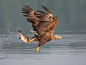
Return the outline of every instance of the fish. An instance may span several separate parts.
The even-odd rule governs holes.
[[[20,33],[22,32],[18,30],[20,35],[19,39],[20,39],[24,42],[28,44],[33,40],[29,40],[31,39],[29,38],[24,34]]]

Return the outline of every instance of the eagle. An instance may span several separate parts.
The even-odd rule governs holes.
[[[58,35],[54,35],[54,30],[59,21],[58,18],[53,15],[46,7],[42,5],[43,9],[47,12],[45,12],[38,10],[36,11],[32,9],[32,8],[27,5],[23,5],[22,10],[21,11],[23,12],[20,12],[25,14],[22,16],[28,17],[27,20],[28,22],[32,24],[33,30],[30,30],[34,35],[31,40],[26,36],[26,35],[21,36],[23,40],[23,42],[26,38],[27,40],[28,45],[31,41],[38,41],[39,42],[38,45],[38,49],[37,47],[36,52],[38,52],[40,47],[47,42],[51,41],[52,40],[58,39],[62,39],[62,37]],[[25,36],[25,39],[24,37]]]

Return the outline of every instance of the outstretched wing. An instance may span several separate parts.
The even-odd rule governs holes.
[[[31,8],[27,5],[25,7],[23,4],[24,8],[23,7],[21,11],[24,11],[21,13],[23,13],[27,14],[22,16],[24,16],[32,18],[38,18],[33,14],[37,14],[37,12],[36,12]]]
[[[49,31],[49,30],[54,30],[54,29],[57,23],[59,22],[57,21],[58,19],[45,6],[42,6],[47,11],[47,13],[42,11],[40,11],[38,10],[37,12],[33,10],[32,8],[29,7],[27,4],[26,6],[23,5],[23,8],[22,9],[23,12],[22,13],[25,13],[26,15],[22,15],[30,18],[27,19],[28,20],[28,22],[31,22],[33,29],[36,31],[36,33],[38,33],[39,35],[42,35],[43,33],[46,33],[46,31]],[[37,12],[40,12],[41,14],[39,14]],[[55,19],[56,18],[56,19]],[[55,20],[56,20],[56,21]]]
[[[45,6],[41,6],[48,12],[46,13],[42,11],[38,11],[40,10],[36,11],[39,12],[45,15],[43,16],[42,16],[40,20],[44,22],[40,22],[39,27],[40,25],[40,29],[41,27],[45,28],[44,32],[45,30],[48,31],[54,31],[55,27],[58,23],[59,22],[58,18],[53,15]],[[44,23],[44,27],[43,25]]]
[[[54,16],[45,6],[41,6],[49,13],[42,12],[44,11],[38,11],[40,10],[36,11],[41,13],[45,15],[42,16],[40,14],[41,18],[40,16],[40,21],[46,21],[53,22],[53,18]]]
[[[21,13],[27,14],[22,16],[30,17],[26,20],[30,21],[28,20],[38,20],[38,17],[42,16],[42,14],[39,14],[27,5],[25,6],[24,4],[23,7],[21,11],[23,11]]]
[[[25,6],[24,4],[23,7],[21,11],[23,12],[21,13],[27,14],[22,16],[30,17],[26,19],[29,20],[27,21],[31,23],[34,30],[36,31],[37,27],[39,23],[39,20],[37,19],[40,19],[36,17],[40,17],[41,14],[39,14],[27,5]]]

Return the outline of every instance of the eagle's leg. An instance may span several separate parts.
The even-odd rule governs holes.
[[[37,47],[36,52],[38,52],[40,47],[41,46],[46,43],[47,39],[43,38],[41,38],[39,43],[38,44],[38,49]]]
[[[39,46],[36,50],[37,53],[39,50]]]
[[[30,30],[30,33],[31,31],[34,35],[41,36],[39,34],[34,31]]]

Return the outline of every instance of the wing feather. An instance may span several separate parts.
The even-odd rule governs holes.
[[[27,6],[23,5],[24,9],[23,7],[21,11],[23,12],[20,12],[28,15],[22,15],[28,17],[29,17],[33,19],[37,19],[38,18],[34,15],[38,13],[36,12],[31,8],[27,5],[25,5]]]
[[[39,12],[46,15],[48,14],[42,11],[37,10],[37,12]]]
[[[49,13],[42,12],[44,11],[38,11],[40,10],[36,11],[41,13],[45,15],[39,17],[40,19],[40,21],[48,21],[53,22],[53,19],[52,19],[54,16],[46,7],[42,5],[42,7]]]
[[[54,30],[59,21],[58,18],[54,17],[53,20],[54,21],[47,26],[46,27],[47,30],[49,31],[53,31],[54,33]]]
[[[42,6],[47,12],[52,14],[46,7],[42,5]]]

